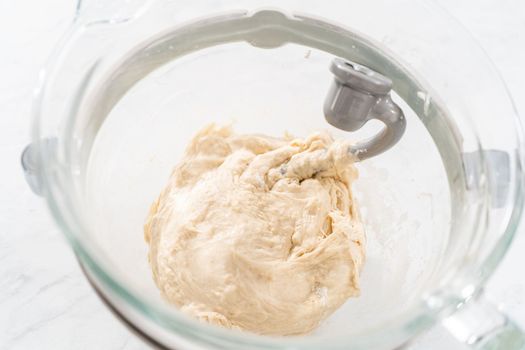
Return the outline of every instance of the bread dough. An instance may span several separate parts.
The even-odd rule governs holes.
[[[154,279],[164,298],[198,319],[230,328],[236,328],[269,335],[287,335],[308,333],[348,299],[359,295],[359,274],[365,258],[364,233],[350,186],[357,176],[346,141],[334,141],[328,133],[316,133],[304,139],[276,138],[260,135],[237,135],[230,128],[211,125],[198,133],[188,146],[182,160],[175,168],[166,187],[152,206],[145,227],[145,238],[149,245],[149,257]]]

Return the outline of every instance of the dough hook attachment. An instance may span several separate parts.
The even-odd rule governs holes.
[[[392,80],[364,66],[344,60],[336,57],[331,63],[330,70],[334,75],[334,79],[324,103],[324,109],[325,119],[334,127],[347,131],[355,131],[359,129],[371,119],[376,119],[384,123],[383,129],[376,135],[366,140],[356,143],[350,147],[350,152],[355,155],[358,160],[363,160],[382,153],[398,142],[404,133],[406,126],[404,114],[400,107],[392,101],[390,94],[392,87]]]

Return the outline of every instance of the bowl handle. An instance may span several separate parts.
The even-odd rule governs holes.
[[[459,341],[477,350],[496,350],[500,349],[511,350],[525,350],[525,333],[517,324],[490,302],[481,295],[459,307],[458,311],[443,320],[444,327]]]

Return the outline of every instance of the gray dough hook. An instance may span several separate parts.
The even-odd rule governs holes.
[[[324,103],[324,112],[327,122],[339,129],[347,131],[355,131],[359,129],[371,119],[376,119],[384,123],[382,130],[376,135],[366,140],[356,143],[350,147],[350,152],[355,155],[358,160],[363,160],[382,153],[398,142],[404,133],[406,126],[406,122],[403,112],[398,105],[393,102],[390,95],[392,87],[392,80],[364,66],[346,61],[340,58],[336,58],[331,63],[330,70],[334,75],[334,79]]]

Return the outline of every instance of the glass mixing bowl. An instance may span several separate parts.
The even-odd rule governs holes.
[[[482,287],[508,248],[519,222],[523,204],[523,149],[521,127],[506,88],[489,60],[466,31],[439,7],[425,1],[194,1],[180,2],[163,0],[124,1],[82,1],[72,27],[59,45],[43,75],[35,103],[34,142],[23,155],[23,163],[35,189],[41,191],[94,286],[117,314],[158,347],[178,349],[211,346],[228,349],[390,349],[406,342],[444,317],[446,327],[461,341],[481,348],[506,343],[505,349],[518,348],[525,340],[517,327],[480,298]],[[367,233],[367,260],[362,275],[361,297],[351,299],[310,335],[290,337],[264,337],[198,323],[162,300],[152,280],[142,228],[149,206],[159,193],[191,137],[207,123],[232,124],[237,132],[256,132],[280,137],[286,130],[299,137],[320,129],[328,129],[334,136],[358,141],[376,132],[379,125],[371,122],[358,132],[349,133],[333,128],[324,120],[322,105],[333,77],[327,68],[335,55],[365,65],[393,79],[393,99],[404,111],[408,125],[402,140],[387,152],[357,164],[361,176],[355,184]]]

